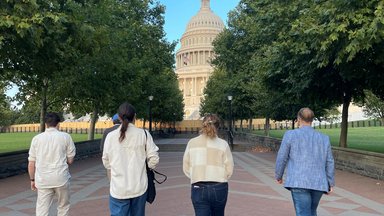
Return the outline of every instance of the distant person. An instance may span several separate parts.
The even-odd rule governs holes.
[[[284,187],[291,191],[292,198],[297,216],[317,216],[317,208],[322,195],[331,193],[335,184],[334,177],[334,162],[329,137],[313,129],[311,125],[314,118],[314,114],[312,110],[308,108],[301,108],[297,115],[297,119],[299,128],[294,130],[290,130],[285,133],[276,160],[275,179],[279,184],[283,184],[283,176],[285,168],[287,167],[287,172]]]
[[[114,125],[112,127],[108,128],[104,131],[103,136],[100,143],[100,150],[102,154],[103,150],[103,149],[105,141],[106,136],[112,131],[118,128],[119,128],[119,127],[121,123],[119,119],[118,114],[115,114],[112,118],[113,123]]]
[[[191,186],[191,197],[196,216],[222,216],[224,215],[228,194],[228,180],[231,176],[233,172],[234,164],[230,148],[227,142],[217,136],[217,131],[221,122],[215,114],[208,114],[203,119],[203,126],[199,136],[190,140],[187,145],[183,158],[183,170],[186,176],[190,178]]]
[[[55,197],[57,200],[57,216],[64,216],[68,215],[70,204],[70,192],[69,188],[70,182],[70,175],[68,165],[73,163],[76,151],[74,143],[70,135],[58,130],[60,119],[57,113],[48,113],[45,117],[46,128],[45,132],[36,135],[32,140],[29,152],[28,161],[29,159],[28,170],[30,179],[31,189],[37,192],[36,215],[41,216],[48,216],[49,209]]]
[[[146,193],[148,182],[146,172],[146,167],[145,163],[147,160],[149,168],[154,169],[159,161],[158,148],[153,141],[151,134],[147,131],[136,127],[134,124],[136,113],[135,108],[130,104],[126,102],[119,107],[118,115],[121,123],[118,129],[110,132],[106,137],[102,159],[104,165],[107,171],[110,182],[110,195],[109,200],[110,216],[117,216],[127,215],[134,216],[145,216]]]

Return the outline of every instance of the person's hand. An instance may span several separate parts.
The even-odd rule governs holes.
[[[31,189],[32,191],[36,191],[37,189],[35,185],[35,181],[31,181]]]
[[[328,193],[327,191],[326,195],[330,195],[333,191],[334,190],[333,187],[330,187]]]
[[[278,184],[282,184],[283,182],[283,180],[281,179],[276,179],[276,181]]]

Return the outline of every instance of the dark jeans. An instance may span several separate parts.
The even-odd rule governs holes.
[[[109,202],[110,212],[111,216],[145,216],[145,206],[146,202],[147,192],[144,193],[144,194],[138,197],[127,199],[117,199],[110,196]]]
[[[224,213],[228,195],[228,183],[208,182],[199,182],[192,184],[191,190],[191,197],[196,216],[224,216]]]
[[[296,216],[317,216],[317,212],[316,211],[320,200],[324,192],[322,191],[298,188],[291,188],[291,193],[296,213]]]

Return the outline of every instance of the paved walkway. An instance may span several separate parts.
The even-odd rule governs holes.
[[[276,184],[273,178],[275,154],[269,152],[265,153],[249,152],[234,152],[235,168],[234,174],[229,183],[230,188],[229,197],[226,209],[226,216],[294,216],[290,193],[280,185]],[[319,210],[319,216],[384,216],[384,182],[350,173],[341,171],[336,171],[336,188],[332,195],[323,197]],[[95,157],[75,162],[71,169],[72,176],[71,187],[72,194],[71,199],[72,204],[70,212],[71,216],[88,216],[109,215],[108,204],[108,183],[105,171],[102,165],[100,157]],[[157,196],[153,205],[147,205],[147,216],[193,216],[194,214],[190,198],[190,188],[189,181],[182,172],[182,152],[160,152],[160,158],[159,171],[168,175],[168,179],[163,185],[157,185]],[[29,189],[29,176],[25,174],[0,180],[0,216],[19,216],[34,215],[34,208],[37,194]],[[172,140],[176,144],[187,140]]]

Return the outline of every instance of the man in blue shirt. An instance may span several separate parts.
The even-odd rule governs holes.
[[[283,176],[285,168],[287,167],[287,172],[284,187],[291,191],[292,198],[297,216],[317,216],[316,210],[322,195],[331,193],[335,184],[334,179],[334,162],[329,137],[313,129],[311,126],[314,116],[313,110],[307,108],[303,108],[298,112],[297,119],[300,128],[294,130],[290,130],[285,133],[276,159],[275,178],[278,184],[283,184]]]

